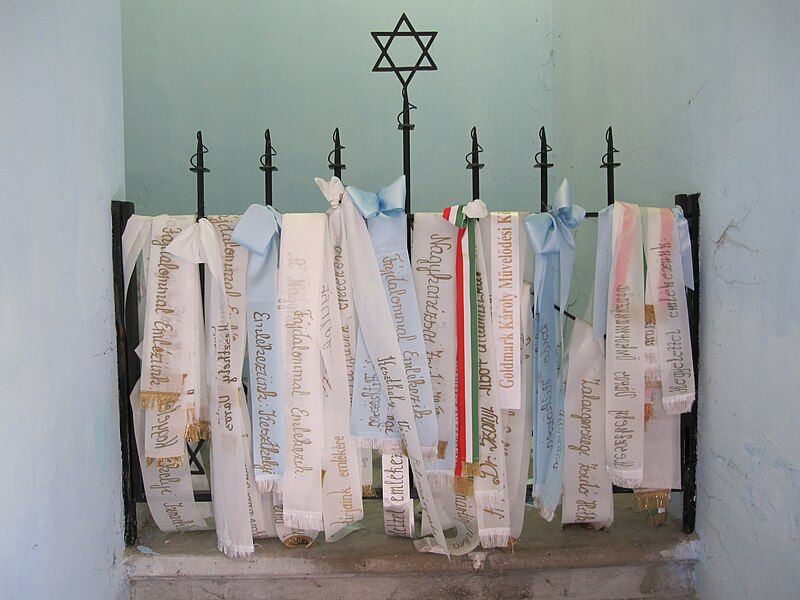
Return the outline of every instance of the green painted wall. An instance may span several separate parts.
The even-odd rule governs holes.
[[[345,147],[345,181],[366,189],[381,187],[402,173],[401,135],[394,120],[401,107],[400,84],[392,74],[370,72],[379,52],[369,32],[391,29],[404,10],[416,28],[440,31],[431,51],[439,71],[418,73],[411,85],[411,101],[420,108],[413,112],[412,157],[414,209],[432,210],[470,197],[470,178],[463,155],[469,150],[469,129],[475,124],[483,147],[482,196],[492,208],[526,208],[533,203],[539,175],[533,170],[534,138],[539,126],[553,124],[551,6],[550,0],[502,2],[351,2],[175,1],[139,0],[123,2],[123,38],[126,180],[128,197],[142,214],[193,212],[195,178],[187,171],[197,129],[202,129],[208,147],[207,212],[240,212],[263,197],[263,179],[257,163],[263,148],[263,130],[270,126],[277,151],[274,202],[283,211],[314,211],[326,208],[312,178],[329,175],[326,157],[332,146],[331,131],[339,125]]]
[[[577,197],[593,208],[602,206],[605,192],[599,165],[601,135],[607,124],[613,124],[623,166],[618,172],[618,198],[640,204],[668,204],[676,192],[702,192],[700,251],[702,289],[699,416],[698,531],[704,548],[698,572],[698,597],[709,600],[797,598],[800,585],[800,449],[796,373],[800,358],[800,322],[793,311],[800,288],[800,244],[798,240],[800,172],[800,5],[795,0],[749,1],[562,0],[554,3],[556,131],[553,144],[561,150],[562,173],[570,174]],[[593,249],[583,248],[579,252],[593,256]]]

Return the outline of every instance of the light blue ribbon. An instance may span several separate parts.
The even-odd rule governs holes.
[[[686,288],[694,289],[693,259],[688,221],[687,221],[680,206],[676,206],[671,210],[675,213],[680,252]]]
[[[406,215],[404,210],[406,191],[404,177],[400,177],[391,184],[372,194],[348,185],[347,191],[359,211],[367,221],[368,229],[395,324],[398,329],[398,340],[404,361],[421,444],[424,449],[435,451],[438,441],[438,432],[432,386],[422,328],[406,240]],[[380,425],[393,422],[388,409],[388,400],[381,389],[376,390],[370,382],[377,376],[370,360],[360,330],[356,352],[356,365],[351,423],[351,430],[354,436],[376,439],[400,437],[398,431],[387,433],[386,428]],[[376,422],[374,406],[370,407],[369,399],[374,399],[376,393],[380,395],[379,418]],[[405,320],[401,323],[397,323],[398,313]],[[366,260],[366,257],[353,257],[352,260]]]
[[[606,335],[607,323],[608,293],[612,260],[612,227],[613,205],[607,207],[598,213],[598,229],[596,253],[595,280],[595,286],[593,304],[593,334],[595,338],[601,338]],[[688,222],[683,213],[681,207],[677,206],[672,208],[676,221],[678,240],[685,285],[694,290],[693,260]]]
[[[376,193],[364,191],[352,186],[347,186],[347,191],[359,211],[365,219],[371,219],[379,214],[390,215],[400,214],[404,212],[406,189],[404,176],[401,176],[391,184],[381,189]]]
[[[536,382],[535,418],[535,482],[534,489],[540,513],[550,519],[560,500],[563,481],[564,400],[564,390],[561,373],[561,363],[563,346],[564,313],[569,297],[575,250],[574,231],[584,219],[586,213],[580,206],[572,205],[569,184],[565,179],[554,198],[553,213],[530,214],[524,222],[530,245],[536,255],[534,286],[534,315],[535,341],[534,378]],[[560,316],[555,306],[556,300],[559,304]]]
[[[261,469],[256,471],[256,481],[263,480],[266,474],[274,475],[273,482],[284,473],[284,456],[280,449],[284,436],[284,404],[280,394],[282,384],[277,299],[279,245],[281,214],[272,207],[254,204],[249,207],[238,223],[232,235],[233,241],[247,248],[250,253],[247,270],[247,321],[249,376],[248,394],[250,402],[253,432],[252,439],[255,465],[261,465]],[[262,431],[267,433],[266,439],[262,440]]]

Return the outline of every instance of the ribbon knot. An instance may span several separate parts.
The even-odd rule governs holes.
[[[244,213],[236,226],[232,236],[233,241],[245,247],[252,253],[262,256],[266,254],[275,235],[279,233],[281,224],[281,215],[274,207],[252,204]]]
[[[405,178],[401,176],[390,185],[382,188],[376,193],[364,191],[352,186],[346,188],[354,204],[365,219],[369,219],[381,214],[390,215],[403,213],[404,209],[406,193]]]
[[[556,193],[553,205],[553,214],[547,213],[538,213],[529,215],[525,220],[525,228],[532,247],[537,254],[556,254],[562,251],[562,243],[574,250],[574,231],[585,218],[585,210],[581,207],[572,203],[571,190],[568,180],[564,179]]]
[[[488,215],[488,210],[484,202],[478,198],[464,205],[457,205],[444,209],[442,217],[447,220],[460,229],[465,228],[468,223],[467,219],[477,219],[482,218]]]
[[[536,213],[528,216],[525,220],[525,229],[534,252],[537,254],[557,254],[560,250],[560,237],[558,234],[558,228],[556,220],[550,213]]]
[[[554,212],[559,224],[571,230],[577,228],[584,219],[586,214],[585,210],[580,206],[572,204],[572,200],[571,187],[567,179],[564,179],[557,191],[554,199],[553,206]]]
[[[346,191],[345,186],[338,177],[334,176],[329,182],[321,178],[315,178],[315,182],[324,196],[329,202],[332,209],[335,209],[339,207]]]

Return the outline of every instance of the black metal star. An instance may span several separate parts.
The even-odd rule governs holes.
[[[433,71],[438,69],[430,55],[429,50],[437,34],[435,31],[417,32],[404,12],[391,32],[370,32],[381,52],[372,70],[374,72],[394,72],[405,89],[417,71]],[[413,37],[419,46],[421,53],[416,63],[412,66],[397,66],[389,54],[389,48],[396,37]],[[384,58],[388,65],[382,65]],[[405,29],[401,30],[404,25]],[[422,64],[426,60],[426,64]]]

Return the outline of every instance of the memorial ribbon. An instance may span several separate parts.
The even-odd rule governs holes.
[[[521,536],[524,520],[528,475],[530,466],[533,419],[532,402],[524,401],[519,409],[502,410],[505,425],[507,474],[510,511],[510,532],[512,542]],[[520,388],[524,398],[533,398],[534,389],[533,376],[533,298],[531,285],[526,282],[522,285],[521,300],[521,348]]]
[[[360,408],[365,408],[365,404],[353,398],[356,370],[356,346],[359,339],[355,310],[352,294],[352,283],[349,264],[349,257],[345,247],[343,214],[340,209],[342,199],[347,192],[339,177],[333,177],[329,182],[321,178],[315,178],[315,182],[330,204],[328,215],[328,230],[334,255],[333,262],[338,304],[341,318],[342,336],[351,402],[348,417],[351,423],[351,438],[358,450],[360,478],[362,486],[362,497],[376,497],[373,481],[372,446],[380,438],[376,432],[377,427],[370,427],[371,423],[370,419],[355,419],[355,413]],[[361,377],[377,377],[367,355],[369,375],[365,375],[366,369],[360,372]],[[352,426],[356,421],[366,423],[363,428],[357,429]],[[369,381],[364,380],[365,389],[372,398]],[[376,395],[375,406],[380,406],[380,397]],[[366,355],[366,351],[362,348],[362,353]]]
[[[223,269],[223,276],[229,313],[230,331],[230,348],[219,355],[224,376],[237,385],[237,407],[240,412],[243,425],[243,437],[245,442],[244,463],[245,477],[248,499],[248,509],[253,537],[266,537],[265,525],[260,495],[255,480],[253,461],[252,427],[242,382],[247,334],[247,304],[246,295],[249,252],[233,239],[233,234],[241,217],[237,215],[216,215],[207,218],[217,231],[222,241],[221,254]]]
[[[206,338],[209,342],[206,351],[206,382],[209,398],[213,399],[211,422],[211,460],[213,505],[219,549],[231,558],[253,554],[253,513],[255,509],[249,491],[249,474],[247,468],[249,452],[246,442],[246,415],[240,381],[241,363],[238,374],[233,368],[231,318],[226,289],[226,279],[223,259],[225,244],[219,230],[206,219],[201,219],[177,236],[168,247],[168,251],[175,256],[197,264],[206,264]]]
[[[185,384],[191,368],[190,349],[194,341],[196,322],[192,322],[194,303],[199,284],[196,266],[171,255],[166,249],[175,236],[194,223],[194,215],[177,216],[161,215],[152,219],[149,257],[146,273],[148,294],[145,299],[145,311],[142,362],[142,374],[139,397],[145,412],[145,454],[147,464],[155,463],[159,466],[176,466],[184,460],[187,423],[186,402],[181,400],[188,396]]]
[[[686,261],[682,257],[681,247],[691,247],[683,242],[679,229],[685,228],[679,223],[685,220],[680,209],[658,208],[645,208],[646,224],[645,247],[648,271],[648,282],[652,291],[661,374],[663,405],[667,414],[679,414],[690,410],[695,398],[695,383],[684,275]],[[688,264],[691,265],[690,249]]]
[[[337,293],[335,251],[329,234],[325,241],[322,283],[320,297],[320,348],[322,355],[322,383],[324,426],[323,469],[323,513],[326,541],[331,542],[340,539],[353,530],[349,526],[364,518],[358,453],[350,433],[350,419],[351,397],[342,335],[343,331],[340,309],[340,299]],[[326,227],[331,228],[330,217]]]
[[[406,230],[407,217],[404,211],[405,193],[405,178],[401,177],[376,193],[366,192],[352,186],[346,188],[353,203],[367,222],[370,237],[395,326],[395,334],[400,346],[409,392],[413,405],[424,456],[429,460],[436,459],[438,448],[438,431],[431,380],[423,335],[422,325],[407,247]],[[365,256],[357,260],[366,260]]]
[[[600,213],[598,236],[595,300],[595,337],[601,330],[606,329],[606,453],[608,470],[613,484],[634,489],[640,485],[643,474],[643,449],[645,386],[645,329],[642,221],[639,206],[618,202]]]
[[[452,486],[454,481],[456,439],[455,432],[456,361],[455,296],[456,292],[455,261],[456,233],[450,223],[443,220],[440,213],[416,213],[413,234],[412,254],[413,274],[419,309],[422,318],[423,336],[430,370],[439,435],[437,460],[429,474],[433,486]]]
[[[281,329],[281,353],[284,358],[282,379],[286,421],[284,441],[287,459],[283,480],[283,520],[288,527],[303,530],[323,531],[322,461],[324,441],[321,353],[319,345],[320,313],[320,295],[326,238],[326,218],[324,214],[285,214],[282,220],[278,297]]]
[[[521,326],[520,299],[523,255],[521,251],[520,216],[518,212],[492,212],[489,216],[492,313],[494,325],[494,345],[497,358],[497,390],[501,409],[520,409],[522,405],[521,364]]]
[[[392,311],[384,289],[381,273],[377,262],[366,258],[376,254],[364,221],[348,194],[344,195],[342,203],[343,218],[347,253],[353,259],[350,263],[353,284],[352,289],[356,312],[366,346],[378,370],[382,393],[387,396],[389,409],[396,419],[412,471],[421,507],[429,522],[434,539],[445,554],[449,552],[425,465],[415,411],[408,385],[408,379],[397,335]]]
[[[249,367],[249,389],[251,416],[253,427],[253,465],[256,484],[260,492],[280,491],[285,459],[283,448],[284,441],[285,419],[281,377],[280,329],[277,298],[279,242],[281,216],[274,208],[255,204],[249,207],[236,226],[232,239],[250,252],[247,270],[247,295],[246,312]]]
[[[510,518],[506,456],[507,449],[504,424],[498,395],[497,363],[494,350],[494,333],[489,294],[489,273],[484,255],[481,230],[476,228],[476,257],[475,280],[477,328],[475,341],[478,352],[478,390],[479,412],[478,442],[480,461],[474,480],[474,492],[477,509],[480,542],[483,548],[507,547],[511,539]]]
[[[565,179],[557,191],[553,204],[553,213],[530,214],[525,221],[529,242],[536,256],[534,284],[534,309],[536,357],[535,368],[537,385],[535,474],[534,494],[539,512],[548,521],[552,519],[561,497],[563,482],[564,389],[561,362],[563,347],[564,311],[568,302],[574,258],[574,231],[584,219],[585,211],[579,206],[572,204],[569,184]],[[554,308],[557,301],[559,308]]]
[[[147,464],[145,445],[145,413],[139,397],[139,383],[137,383],[130,397],[134,429],[144,488],[149,510],[157,526],[163,531],[188,531],[213,529],[208,520],[211,515],[211,504],[195,502],[189,463],[186,459],[170,464]],[[144,252],[144,264],[148,262],[149,257],[152,225],[154,218],[132,215],[127,224],[122,236],[124,288],[126,297],[131,277],[139,255]],[[140,289],[145,292],[147,288],[147,277],[139,279],[142,284]],[[135,350],[141,356],[142,346]],[[186,453],[184,443],[181,450]],[[143,292],[142,299],[147,296]]]
[[[567,376],[565,399],[565,428],[564,491],[562,507],[562,524],[574,523],[591,524],[598,528],[609,527],[613,520],[613,496],[612,485],[606,469],[605,426],[605,360],[602,342],[594,337],[591,326],[581,319],[576,319],[565,361]]]
[[[479,354],[477,342],[478,316],[476,280],[476,269],[477,219],[484,217],[488,214],[485,204],[477,199],[467,204],[448,207],[443,212],[443,218],[457,228],[456,253],[456,322],[457,344],[457,381],[456,404],[457,434],[456,461],[454,470],[456,493],[470,495],[473,491],[473,482],[469,481],[478,473],[480,461],[479,439],[480,407],[478,394],[479,372]]]

